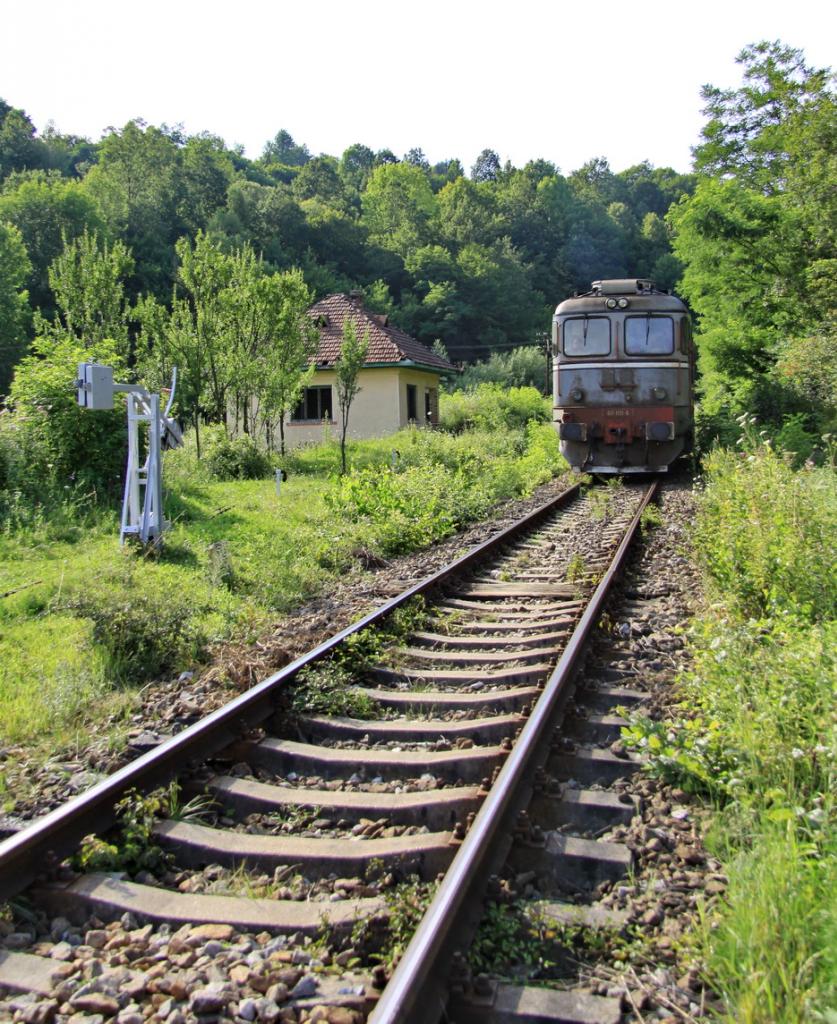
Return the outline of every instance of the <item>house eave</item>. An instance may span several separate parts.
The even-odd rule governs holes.
[[[410,368],[432,373],[441,376],[455,376],[460,372],[456,367],[444,368],[430,365],[410,360],[401,360],[399,361],[392,361],[370,362],[364,363],[362,369],[381,368]],[[336,363],[316,363],[316,370],[333,370]]]

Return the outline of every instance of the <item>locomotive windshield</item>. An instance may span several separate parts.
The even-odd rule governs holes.
[[[579,317],[565,320],[562,327],[563,335],[563,348],[564,354],[570,357],[593,356],[601,356],[610,354],[610,320],[604,317]]]
[[[628,355],[665,355],[672,354],[674,350],[674,324],[671,317],[663,316],[649,316],[633,316],[626,318],[625,329],[625,350]]]

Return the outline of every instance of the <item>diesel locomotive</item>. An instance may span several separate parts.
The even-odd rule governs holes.
[[[552,321],[554,416],[563,454],[576,471],[595,473],[655,473],[667,471],[678,456],[690,447],[693,428],[693,402],[695,351],[688,309],[679,298],[657,289],[648,279],[594,281],[591,290],[559,303]]]

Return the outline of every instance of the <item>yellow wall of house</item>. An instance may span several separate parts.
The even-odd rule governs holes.
[[[435,393],[435,410],[438,406],[439,375],[409,368],[382,367],[363,369],[359,375],[360,391],[350,407],[347,437],[358,439],[386,436],[408,425],[408,407],[407,384],[416,385],[417,425],[426,426],[425,409],[425,389]],[[285,440],[288,447],[322,442],[330,431],[332,438],[340,440],[339,408],[336,401],[335,374],[333,370],[317,370],[308,386],[332,386],[333,420],[330,425],[307,422],[296,423],[285,420]]]

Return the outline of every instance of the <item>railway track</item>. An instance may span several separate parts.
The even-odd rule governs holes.
[[[630,868],[628,849],[589,837],[635,814],[632,802],[602,787],[634,771],[632,759],[609,749],[622,724],[613,709],[639,698],[605,667],[592,684],[572,692],[589,633],[597,623],[655,487],[628,486],[565,493],[321,645],[283,670],[0,845],[0,897],[25,899],[68,925],[60,957],[35,935],[0,954],[0,990],[34,993],[30,1006],[53,1004],[44,1021],[68,1011],[125,1019],[147,1004],[190,1020],[213,1014],[236,1020],[293,1020],[319,1004],[335,1012],[314,1019],[435,1022],[449,1009],[455,1020],[619,1021],[618,999],[500,985],[469,973],[464,956],[478,924],[486,891],[497,896],[500,872],[547,874],[578,897]],[[68,870],[65,862],[86,835],[104,833],[117,821],[117,804],[135,791],[146,793],[176,777],[203,812],[180,802],[152,824],[151,845],[165,854],[156,866],[117,872]],[[418,924],[391,977],[383,965],[371,970],[377,946],[391,944],[399,900]],[[555,899],[539,911],[558,922],[586,924],[608,913]],[[209,961],[231,950],[235,987]],[[173,970],[168,992],[154,986],[162,962]],[[77,950],[104,950],[96,969]],[[409,905],[435,891],[427,906]]]

